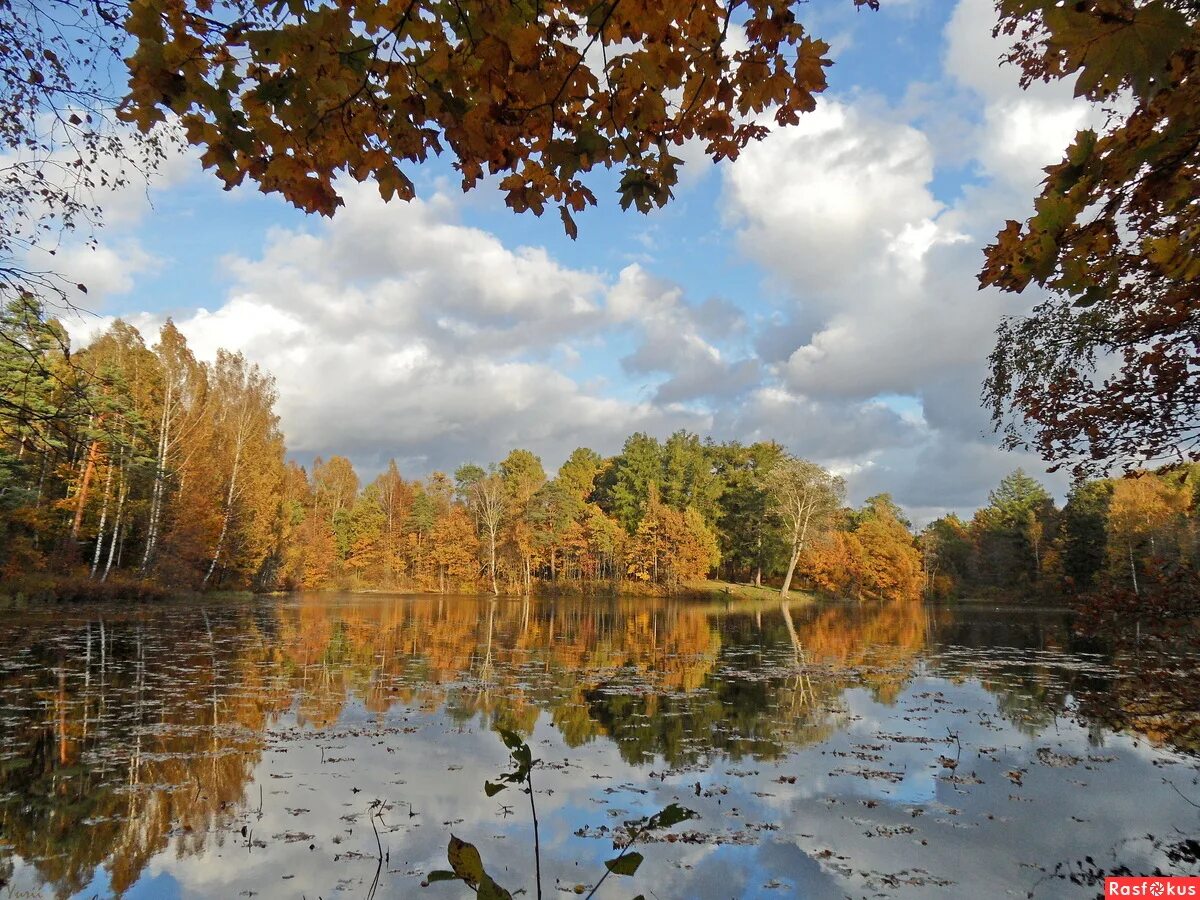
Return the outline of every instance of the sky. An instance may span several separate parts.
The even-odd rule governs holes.
[[[507,210],[493,180],[465,196],[447,159],[410,169],[419,199],[385,204],[372,184],[344,184],[345,206],[331,220],[306,215],[248,185],[226,193],[190,151],[169,159],[153,182],[112,195],[97,246],[64,246],[55,262],[88,287],[87,312],[66,322],[79,343],[120,317],[141,329],[149,344],[169,315],[203,359],[222,347],[240,351],[275,375],[289,454],[303,463],[340,452],[368,478],[394,457],[406,477],[501,459],[513,447],[531,448],[551,471],[578,445],[611,455],[634,430],[664,438],[677,429],[746,443],[769,438],[846,476],[851,502],[887,490],[919,524],[949,510],[970,514],[1004,475],[1021,466],[1061,496],[1067,484],[1034,456],[1004,451],[979,400],[997,323],[1032,306],[1037,298],[976,289],[983,249],[1008,220],[1028,217],[1044,167],[1057,161],[1078,128],[1098,122],[1099,113],[1072,97],[1070,84],[1019,86],[1017,70],[1001,65],[992,0],[885,0],[880,12],[857,11],[849,1],[824,0],[799,7],[809,31],[832,45],[829,89],[798,126],[776,130],[733,161],[713,165],[698,147],[683,147],[685,163],[673,203],[648,215],[619,210],[615,179],[605,174],[592,185],[602,205],[577,216],[579,239],[568,239],[553,209],[541,219]]]

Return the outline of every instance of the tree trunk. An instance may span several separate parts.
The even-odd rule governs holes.
[[[212,576],[219,560],[232,515],[234,501],[236,493],[236,486],[240,460],[240,445],[235,454],[226,501],[226,507],[211,563],[201,585],[202,589],[206,587]]]
[[[89,447],[79,490],[77,497],[76,508],[70,533],[71,540],[73,543],[78,541],[86,505],[89,487],[99,455],[99,440],[94,438]]]
[[[110,458],[106,474],[101,514],[97,532],[96,541],[89,577],[94,578],[96,574],[101,556],[110,495],[113,466]]]
[[[1140,592],[1137,578],[1136,569],[1133,552],[1133,547],[1131,541],[1128,545],[1128,551],[1131,575],[1133,589],[1136,596],[1140,596]]]
[[[157,540],[160,523],[162,506],[165,489],[166,463],[170,437],[170,411],[172,403],[173,385],[169,380],[160,425],[160,431],[156,457],[155,475],[152,493],[146,542],[140,567],[143,574],[147,572],[150,566]]]
[[[105,582],[111,570],[116,553],[117,544],[121,533],[123,516],[123,511],[128,489],[124,466],[124,455],[123,453],[118,478],[119,484],[117,509],[106,563],[101,582]]]
[[[498,590],[496,568],[496,533],[495,528],[489,528],[490,546],[490,567],[493,596],[498,596],[499,592]]]
[[[781,588],[780,595],[781,599],[785,599],[788,597],[791,583],[801,552],[800,548],[796,547],[792,553],[788,569]]]

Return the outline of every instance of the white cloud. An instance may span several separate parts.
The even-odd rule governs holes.
[[[845,103],[827,102],[792,128],[778,131],[748,148],[728,170],[727,181],[730,216],[739,227],[740,241],[746,252],[795,285],[802,285],[806,302],[834,302],[829,293],[886,277],[898,259],[893,245],[904,233],[932,222],[941,209],[925,186],[932,176],[933,156],[925,136],[910,126],[876,119]]]
[[[746,253],[763,262],[796,300],[792,317],[806,324],[792,335],[799,341],[778,369],[788,386],[805,395],[865,399],[884,392],[912,392],[924,375],[961,356],[964,330],[982,318],[973,310],[964,316],[960,297],[930,291],[929,258],[955,254],[967,237],[950,225],[929,190],[934,161],[931,145],[921,132],[847,104],[835,104],[813,115],[811,125],[775,134],[743,155],[729,170],[728,191],[730,209]]]
[[[414,473],[453,466],[467,459],[495,460],[515,446],[532,446],[553,465],[580,444],[614,452],[628,433],[641,428],[663,434],[680,427],[706,431],[709,418],[671,403],[632,403],[614,399],[565,375],[554,362],[575,355],[606,327],[653,329],[650,318],[631,327],[621,310],[623,293],[597,274],[563,267],[542,248],[509,248],[490,233],[456,223],[456,209],[442,198],[388,206],[366,187],[350,186],[345,209],[334,219],[307,231],[277,230],[269,234],[261,256],[226,259],[233,284],[223,305],[177,314],[176,322],[200,357],[212,359],[218,347],[241,351],[275,375],[279,385],[279,409],[291,451],[301,457],[347,453],[369,473],[394,455]],[[661,308],[675,321],[694,320],[691,333],[699,335],[707,306],[694,313],[676,297]],[[155,315],[131,318],[151,341],[161,321]],[[107,324],[107,319],[75,326],[77,340]],[[661,298],[629,296],[629,302],[659,303]]]
[[[740,315],[734,308],[714,298],[699,306],[687,305],[679,287],[654,277],[636,264],[624,268],[608,295],[608,310],[617,322],[635,324],[641,332],[641,343],[621,361],[627,372],[634,374],[665,373],[669,378],[656,389],[656,400],[666,403],[686,401],[704,397],[732,397],[759,382],[761,372],[758,360],[748,357],[732,358],[714,343],[715,336],[738,330],[742,324]]]

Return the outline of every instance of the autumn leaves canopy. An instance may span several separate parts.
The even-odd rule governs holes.
[[[761,0],[529,0],[499,3],[482,0],[357,0],[330,5],[278,0],[215,4],[208,0],[134,0],[126,27],[136,42],[124,115],[146,129],[170,110],[180,117],[191,143],[205,148],[202,159],[230,187],[248,177],[307,211],[330,214],[342,203],[334,180],[339,173],[377,183],[384,198],[412,199],[414,188],[403,167],[449,150],[468,190],[487,175],[498,175],[510,208],[541,214],[548,203],[559,207],[567,232],[576,235],[571,214],[597,202],[584,177],[596,167],[619,168],[621,205],[645,211],[670,199],[680,159],[672,154],[684,141],[699,139],[712,159],[734,158],[747,143],[766,135],[765,112],[781,125],[793,124],[826,86],[827,44],[808,35],[790,3]],[[853,0],[856,6],[878,6],[878,0]],[[730,26],[743,30],[746,41],[735,40]]]

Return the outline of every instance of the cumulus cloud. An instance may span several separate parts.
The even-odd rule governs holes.
[[[867,399],[882,392],[903,393],[915,390],[924,374],[936,370],[962,352],[960,299],[929,291],[929,260],[936,250],[953,249],[968,238],[944,221],[943,210],[929,191],[935,159],[926,135],[908,125],[873,116],[848,104],[830,104],[813,115],[809,124],[770,136],[731,166],[727,185],[730,211],[746,253],[761,261],[796,299],[789,330],[799,342],[788,352],[775,341],[779,374],[792,389],[809,396]]]
[[[276,375],[279,385],[279,409],[291,451],[300,457],[346,453],[369,473],[394,456],[414,474],[452,466],[467,459],[494,461],[516,446],[534,447],[553,466],[581,443],[613,452],[630,431],[708,430],[710,417],[665,399],[654,403],[621,401],[568,377],[550,357],[574,357],[607,328],[631,328],[642,342],[656,333],[650,316],[644,322],[621,303],[646,304],[699,334],[728,314],[718,302],[691,308],[680,299],[631,294],[620,287],[637,278],[632,270],[614,285],[597,273],[564,267],[541,248],[508,247],[492,234],[457,223],[455,206],[443,198],[388,205],[366,187],[349,188],[346,207],[333,221],[305,230],[275,230],[258,256],[237,256],[224,261],[232,283],[224,304],[181,313],[175,320],[201,358],[213,358],[218,347],[241,351]],[[142,315],[132,319],[149,337],[156,332],[160,318]],[[79,338],[108,322],[104,320],[76,329]]]
[[[920,132],[903,124],[875,121],[846,103],[827,102],[792,128],[777,131],[763,141],[749,147],[727,171],[729,210],[744,250],[792,284],[802,286],[805,303],[826,306],[836,302],[833,293],[884,278],[892,268],[911,258],[911,244],[921,239],[913,232],[930,224],[940,208],[924,185],[932,176],[933,161],[928,142]]]
[[[653,276],[636,264],[625,268],[608,294],[608,310],[617,322],[635,323],[642,335],[636,349],[621,360],[625,370],[633,374],[663,373],[669,377],[656,389],[656,399],[663,403],[680,402],[702,398],[726,398],[736,396],[759,381],[761,373],[758,361],[751,357],[734,359],[722,352],[714,342],[717,335],[739,330],[742,324],[740,313],[729,304],[713,298],[698,306],[686,304],[680,287]]]

